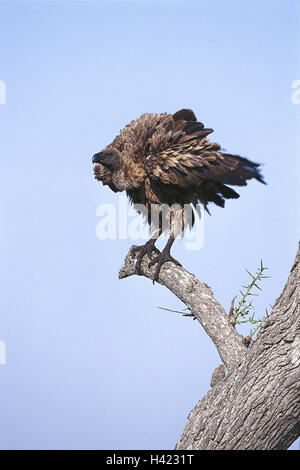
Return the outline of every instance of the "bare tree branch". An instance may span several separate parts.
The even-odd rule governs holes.
[[[176,445],[176,449],[253,449],[287,449],[300,434],[300,376],[299,371],[300,357],[299,291],[300,269],[300,247],[285,288],[273,307],[272,312],[259,332],[256,340],[251,342],[248,348],[244,345],[243,339],[236,331],[222,306],[214,299],[211,289],[205,284],[198,281],[195,276],[183,268],[167,263],[162,267],[158,282],[164,285],[182,300],[201,324],[216,346],[222,360],[230,372],[225,376],[224,366],[219,366],[214,372],[210,389],[206,395],[196,406],[189,415],[187,424],[181,437]],[[135,274],[134,270],[135,260],[129,251],[124,265],[119,274],[119,278],[124,278]],[[148,269],[148,260],[145,256],[142,266],[145,277],[152,278],[154,269]]]
[[[298,251],[291,273],[282,294],[276,302],[271,314],[260,331],[256,340],[252,342],[240,366],[227,375],[225,379],[210,390],[189,415],[188,423],[176,447],[178,449],[287,449],[300,434],[300,376],[299,372],[300,358],[299,292],[299,262],[300,252]]]
[[[192,314],[196,317],[216,346],[221,358],[229,371],[238,365],[242,360],[247,350],[246,346],[243,343],[243,338],[237,332],[229,320],[228,316],[223,308],[215,299],[209,286],[199,282],[195,276],[184,269],[169,262],[163,265],[161,269],[158,282],[166,287],[170,290],[188,307]],[[119,277],[121,279],[135,274],[134,270],[136,258],[132,258],[131,253],[132,247],[126,257],[124,267],[120,270]],[[149,260],[145,255],[142,265],[142,269],[145,276],[152,280],[155,270],[152,266],[149,270],[148,266]]]

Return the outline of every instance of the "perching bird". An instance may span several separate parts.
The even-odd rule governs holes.
[[[240,196],[228,185],[245,186],[248,179],[254,178],[263,183],[263,179],[259,171],[259,164],[252,162],[245,158],[222,151],[220,145],[208,141],[207,136],[214,131],[205,127],[196,117],[191,109],[183,109],[173,114],[145,114],[125,127],[115,139],[103,150],[93,156],[95,178],[116,192],[125,190],[131,202],[138,206],[138,211],[143,213],[152,229],[152,236],[146,244],[136,248],[133,253],[139,252],[135,267],[136,273],[141,274],[141,263],[145,254],[151,259],[149,266],[156,265],[154,280],[158,279],[161,266],[167,261],[171,261],[180,266],[179,262],[170,255],[170,249],[175,239],[187,225],[192,226],[195,219],[187,216],[192,213],[186,208],[197,207],[198,203],[204,204],[205,210],[210,202],[223,207],[226,199],[238,198]],[[168,241],[161,254],[155,246],[155,240],[167,229],[169,233]],[[152,256],[153,252],[158,254],[153,260]]]

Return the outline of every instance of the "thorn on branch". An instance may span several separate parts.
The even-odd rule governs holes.
[[[250,340],[246,338],[252,338],[258,330],[263,324],[268,315],[268,311],[266,309],[266,315],[260,319],[256,319],[254,311],[255,311],[252,301],[248,301],[249,297],[257,296],[260,295],[252,291],[255,287],[258,291],[262,291],[261,287],[257,284],[263,280],[270,277],[263,275],[264,271],[269,268],[264,267],[261,259],[260,266],[254,275],[246,269],[246,273],[247,272],[251,279],[250,284],[242,286],[244,291],[240,290],[241,298],[236,307],[235,307],[234,303],[236,296],[232,300],[228,317],[230,323],[234,326],[245,323],[249,323],[255,327],[250,330],[250,335],[245,338],[244,343],[246,345],[250,345]]]
[[[187,308],[186,308],[182,311],[170,309],[169,308],[161,307],[159,306],[158,308],[162,310],[168,311],[170,312],[177,313],[181,314],[181,315],[186,317],[190,317],[194,320],[198,320],[197,319],[194,314],[190,313],[187,313],[185,312],[190,310]]]

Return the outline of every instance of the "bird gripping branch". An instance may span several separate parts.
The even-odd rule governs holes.
[[[152,236],[148,242],[133,251],[133,257],[138,252],[135,270],[137,274],[141,274],[141,263],[146,253],[150,259],[149,265],[156,265],[154,280],[158,279],[161,266],[168,261],[181,265],[178,261],[171,256],[170,250],[174,240],[184,232],[185,228],[193,226],[195,216],[192,208],[196,209],[200,202],[209,213],[208,204],[213,203],[224,208],[225,199],[235,199],[239,197],[238,193],[228,186],[243,186],[252,178],[264,183],[258,164],[245,158],[222,151],[219,144],[210,142],[206,137],[214,131],[204,126],[190,109],[183,109],[173,114],[145,114],[128,124],[110,144],[93,156],[95,178],[115,192],[126,191],[128,198],[146,219],[152,230]],[[156,239],[164,232],[168,232],[169,237],[166,245],[161,254],[155,246]]]

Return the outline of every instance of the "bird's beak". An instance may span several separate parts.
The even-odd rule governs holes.
[[[92,162],[93,164],[98,163],[100,163],[103,158],[103,152],[101,152],[94,154],[94,156],[92,158]]]

